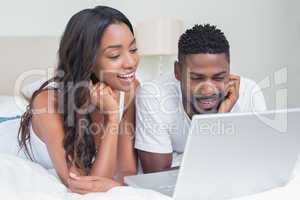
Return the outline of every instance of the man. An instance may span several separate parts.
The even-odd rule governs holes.
[[[251,80],[230,74],[230,49],[229,44],[223,32],[212,25],[207,24],[205,25],[196,25],[191,29],[189,29],[180,37],[178,45],[178,61],[174,63],[175,78],[170,78],[162,77],[156,80],[149,82],[143,84],[139,90],[136,97],[136,136],[135,147],[138,151],[139,158],[141,162],[144,173],[154,172],[168,169],[172,166],[173,153],[183,153],[191,121],[192,116],[196,114],[204,114],[222,112],[244,112],[261,111],[266,109],[264,97],[258,85]]]

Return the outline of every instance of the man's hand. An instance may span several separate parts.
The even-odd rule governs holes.
[[[219,112],[221,113],[230,112],[233,107],[237,101],[239,97],[240,79],[240,77],[235,75],[230,75],[229,80],[229,82],[227,86],[225,94],[225,98],[223,102],[221,104],[219,108]]]
[[[70,173],[70,176],[68,180],[68,188],[69,188],[71,192],[82,194],[85,194],[95,192],[105,192],[109,190],[114,187],[121,186],[121,184],[111,179],[103,177],[91,176],[78,176],[72,173]]]

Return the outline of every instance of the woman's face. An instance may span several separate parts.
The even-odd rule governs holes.
[[[94,72],[100,81],[105,83],[113,89],[124,91],[129,91],[131,87],[135,80],[135,75],[138,63],[139,63],[139,56],[137,52],[136,42],[134,37],[132,33],[127,25],[123,23],[115,23],[117,24],[112,24],[107,27],[103,34],[100,47],[97,56],[96,64]]]

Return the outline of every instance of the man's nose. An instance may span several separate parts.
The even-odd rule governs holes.
[[[198,91],[200,91],[201,95],[206,96],[210,96],[218,93],[218,89],[217,88],[214,84],[209,81],[205,81],[207,82],[200,83],[200,85],[198,87]]]

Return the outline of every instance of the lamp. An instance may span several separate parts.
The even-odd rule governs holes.
[[[177,55],[178,48],[177,47],[178,41],[183,29],[183,24],[181,20],[179,20],[168,18],[157,18],[159,19],[145,21],[137,24],[135,32],[136,34],[137,45],[141,56],[159,56],[159,61],[158,72],[160,76],[162,73],[162,62],[163,56]]]

